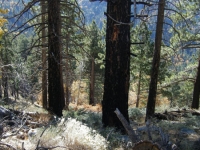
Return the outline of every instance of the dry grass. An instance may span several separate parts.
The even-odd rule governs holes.
[[[111,132],[114,129],[102,129],[101,118],[100,114],[102,107],[99,103],[95,106],[88,105],[88,97],[86,88],[86,84],[82,81],[79,89],[79,80],[73,83],[72,89],[72,94],[74,101],[78,100],[78,105],[70,103],[71,112],[66,113],[73,113],[74,118],[78,119],[68,119],[69,116],[62,120],[58,120],[52,124],[48,126],[46,130],[43,128],[37,128],[37,135],[33,137],[29,137],[25,140],[19,139],[16,136],[1,140],[10,144],[17,149],[22,149],[22,143],[24,143],[24,147],[28,150],[34,150],[40,140],[39,146],[44,147],[49,147],[60,146],[54,150],[61,150],[65,149],[74,150],[93,150],[114,149],[114,147],[121,147],[125,149],[126,142],[122,143],[120,140],[121,136],[120,133]],[[189,116],[191,118],[181,118],[176,122],[168,121],[152,120],[152,124],[162,128],[164,131],[170,135],[170,140],[174,143],[181,141],[179,146],[184,150],[190,150],[194,143],[194,142],[198,140],[200,133],[200,119]],[[35,118],[40,122],[49,122],[52,116],[48,114],[42,108],[32,105],[23,99],[12,104],[16,108],[14,109],[24,110],[27,112],[32,111],[41,113]],[[129,113],[131,114],[130,117],[135,124],[132,124],[133,128],[138,128],[144,121],[144,117],[145,113],[144,109],[130,109]],[[169,102],[167,98],[164,98],[158,95],[157,103],[156,105],[161,107],[157,107],[156,111],[162,112],[168,109]],[[136,99],[136,95],[134,91],[131,91],[129,97],[129,106],[134,107]],[[184,127],[194,130],[197,135],[185,135],[180,132]],[[146,103],[146,98],[145,93],[141,98],[140,106],[144,107]],[[141,140],[148,139],[147,133],[141,133]],[[41,99],[41,92],[38,96],[38,104],[42,106]],[[154,139],[158,138],[158,134],[154,133],[152,134]],[[45,130],[44,134],[41,137],[41,133]],[[93,114],[89,116],[89,112],[93,112]],[[109,136],[109,144],[106,139]],[[6,150],[5,145],[2,149]],[[80,110],[84,110],[83,114],[79,109]]]

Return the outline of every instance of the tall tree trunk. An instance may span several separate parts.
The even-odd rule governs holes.
[[[191,108],[198,109],[199,109],[199,101],[200,87],[200,59],[199,57],[199,62],[198,66],[197,70],[198,68],[197,73],[196,80],[194,84],[193,97],[193,99]]]
[[[2,70],[2,73],[3,85],[4,98],[7,102],[8,98],[8,82],[7,71],[5,70],[7,70],[5,66]]]
[[[137,96],[136,105],[137,109],[139,106],[140,94],[141,80],[141,71],[140,69],[139,74],[138,87]],[[141,70],[141,67],[140,68]]]
[[[61,42],[60,38],[61,28],[60,7],[60,0],[52,0],[48,1],[48,85],[49,105],[49,110],[56,114],[58,116],[62,116],[62,110],[64,106],[64,100],[63,91],[61,65]]]
[[[1,76],[0,81],[0,98],[2,98],[2,73],[0,76]]]
[[[65,109],[67,109],[68,111],[69,107],[68,109],[70,101],[69,100],[69,92],[70,94],[69,89],[69,76],[70,78],[69,73],[69,59],[68,55],[69,53],[68,49],[69,45],[69,40],[70,36],[67,32],[66,39],[66,59],[65,68],[66,74],[65,72],[66,76],[66,83],[65,98]]]
[[[94,105],[95,101],[94,103],[94,99],[95,85],[95,62],[93,57],[91,60],[91,66],[90,81],[90,94],[89,103],[90,105]]]
[[[105,73],[104,88],[104,92],[102,104],[102,121],[105,126],[112,126],[124,130],[124,128],[122,124],[114,112],[117,107],[129,123],[128,110],[128,93],[129,89],[130,71],[130,22],[131,4],[131,0],[119,0],[115,2],[108,0],[107,5],[107,20],[106,43],[106,56]]]
[[[156,96],[157,92],[157,83],[159,70],[160,60],[161,45],[162,39],[163,28],[164,14],[165,0],[159,0],[158,10],[157,21],[156,31],[155,40],[155,46],[153,60],[151,74],[151,79],[150,83],[148,99],[146,113],[146,119],[147,119],[154,115],[155,111]]]
[[[46,11],[46,6],[45,1],[41,1],[41,5],[42,19],[42,27],[41,25],[42,31],[42,46],[43,44],[42,49],[42,102],[43,108],[47,109],[47,74],[46,70],[47,68],[46,59],[47,61],[46,55],[47,51],[46,53],[46,36],[45,32],[46,34],[45,28],[46,30],[45,25],[45,20],[46,16],[45,18],[46,15],[44,14]]]

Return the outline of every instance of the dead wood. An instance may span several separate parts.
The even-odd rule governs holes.
[[[147,120],[146,125],[146,130],[148,134],[149,140],[150,141],[142,141],[138,142],[139,140],[138,136],[137,135],[133,130],[127,121],[118,109],[116,107],[116,110],[114,111],[126,130],[126,131],[130,138],[133,143],[136,143],[134,147],[133,146],[133,150],[150,150],[148,149],[157,150],[174,150],[178,147],[174,148],[173,148],[175,144],[171,144],[171,142],[169,140],[169,135],[163,132],[161,128],[154,126],[150,126],[150,120]],[[151,133],[149,132],[156,132],[154,131],[159,131],[160,137],[160,142],[158,143],[154,143],[152,137]]]
[[[2,119],[6,116],[10,116],[11,115],[11,111],[1,106],[0,107],[0,119]]]
[[[197,116],[200,116],[200,113],[198,111],[192,110],[188,110],[184,109],[182,110],[172,111],[168,112],[166,111],[163,113],[156,113],[155,112],[154,117],[160,120],[167,120],[176,121],[180,119],[180,117],[189,117],[189,114]]]
[[[15,148],[11,145],[7,143],[0,142],[0,145],[6,146],[13,149],[14,150],[18,150]]]
[[[56,146],[52,147],[38,147],[34,150],[50,150],[58,148],[67,149],[67,147],[61,146]]]
[[[114,111],[119,119],[122,123],[124,127],[132,142],[135,143],[137,141],[138,141],[137,135],[135,133],[131,127],[128,122],[124,117],[122,113],[121,115],[121,113],[117,107],[115,111]]]

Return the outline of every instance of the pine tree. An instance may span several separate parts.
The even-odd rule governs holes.
[[[112,126],[123,130],[124,129],[121,123],[114,112],[118,108],[122,114],[123,114],[127,121],[129,121],[128,112],[128,93],[129,89],[130,69],[130,22],[131,4],[131,0],[119,0],[114,2],[109,0],[107,3],[107,14],[106,12],[107,17],[106,48],[105,71],[104,88],[104,92],[102,104],[102,121],[105,126]]]
[[[161,45],[162,41],[162,34],[164,18],[164,14],[165,0],[159,0],[158,14],[157,19],[156,33],[155,38],[155,47],[153,61],[152,63],[151,78],[149,90],[148,100],[147,105],[146,115],[146,119],[148,119],[152,116],[154,115],[155,111],[156,96],[157,90],[157,85],[158,77],[160,62]]]
[[[48,44],[49,42],[48,49],[48,85],[49,105],[49,109],[58,116],[62,116],[62,111],[64,107],[64,101],[63,84],[62,80],[61,63],[61,25],[60,6],[60,0],[50,0],[52,1],[48,1],[48,35],[49,33],[48,40]]]
[[[196,79],[194,84],[193,97],[192,104],[191,108],[198,109],[199,109],[199,101],[200,87],[200,58],[199,60],[199,64],[198,65]]]

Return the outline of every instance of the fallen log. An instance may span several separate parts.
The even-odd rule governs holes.
[[[7,143],[0,142],[0,145],[6,146],[13,149],[14,150],[18,150],[15,148],[11,145]]]
[[[169,111],[165,111],[164,113],[156,113],[155,112],[154,117],[160,120],[166,120],[177,121],[181,118],[179,117],[188,117],[189,115],[190,114],[194,116],[200,116],[200,113],[197,111],[193,110],[189,110],[183,109],[184,110],[171,111],[167,112]]]
[[[121,113],[117,107],[115,111],[114,111],[119,119],[122,123],[126,131],[130,138],[133,143],[137,142],[138,140],[137,136],[127,121]]]
[[[155,143],[152,141],[152,137],[150,133],[150,123],[148,120],[146,123],[146,129],[148,133],[149,139],[148,141],[139,141],[139,139],[137,135],[133,130],[127,121],[118,109],[117,107],[115,111],[114,111],[119,119],[122,123],[128,134],[133,144],[134,142],[135,144],[135,145],[132,150],[164,150],[176,150],[176,148],[177,148],[175,144],[169,144],[169,138],[168,134],[165,134],[160,128],[156,129],[159,130],[161,141],[161,143]]]

